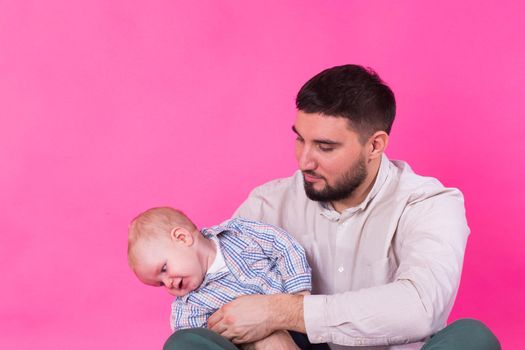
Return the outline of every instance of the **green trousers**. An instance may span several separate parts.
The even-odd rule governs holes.
[[[422,348],[422,350],[442,350],[447,349],[454,350],[458,350],[462,349],[467,350],[472,350],[476,349],[481,350],[501,350],[501,346],[495,335],[480,321],[472,319],[461,319],[452,323],[434,335],[426,342]]]
[[[452,323],[431,337],[424,345],[422,350],[501,350],[500,343],[493,333],[481,322],[473,319],[461,319]],[[169,337],[164,346],[163,350],[183,350],[192,349],[215,350],[239,350],[236,346],[228,340],[209,330],[204,328],[195,328],[176,332]],[[308,346],[301,350],[310,350]]]

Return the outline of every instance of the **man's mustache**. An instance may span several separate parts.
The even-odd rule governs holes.
[[[324,177],[311,170],[304,170],[306,171],[302,171],[303,175],[305,174],[309,175],[313,177],[318,177],[316,178],[324,179]]]

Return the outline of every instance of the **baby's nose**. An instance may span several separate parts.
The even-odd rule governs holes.
[[[172,289],[173,287],[173,279],[169,278],[170,277],[165,277],[163,281],[164,286],[169,289]]]

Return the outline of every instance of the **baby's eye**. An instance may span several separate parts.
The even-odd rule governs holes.
[[[166,272],[167,270],[167,266],[168,265],[164,264],[161,269],[161,272]]]

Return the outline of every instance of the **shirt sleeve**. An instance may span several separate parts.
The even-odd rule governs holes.
[[[173,332],[184,329],[207,327],[207,320],[211,313],[208,309],[192,303],[183,301],[179,298],[177,298],[172,302],[171,309],[170,325]]]
[[[433,334],[443,327],[451,310],[459,284],[463,261],[464,252],[469,231],[466,221],[462,195],[458,190],[447,190],[442,193],[407,206],[399,221],[394,246],[398,266],[392,283],[333,295],[313,295],[304,297],[304,315],[306,328],[310,341],[315,343],[328,342],[350,346],[369,346],[407,343],[421,340]]]
[[[283,288],[283,292],[290,293],[296,293],[304,291],[311,291],[311,269],[307,261],[305,251],[293,237],[286,231],[278,227],[260,222],[256,221],[241,219],[236,219],[235,223],[241,222],[243,229],[243,233],[249,233],[263,250],[263,254],[271,258],[274,262],[282,278]]]
[[[291,235],[282,229],[272,225],[274,241],[273,239],[272,255],[276,258],[278,268],[283,278],[285,292],[290,293],[296,293],[304,291],[311,291],[311,269],[307,261],[305,251]]]

